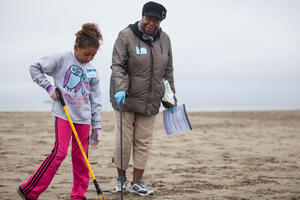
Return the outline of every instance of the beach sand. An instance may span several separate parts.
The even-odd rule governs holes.
[[[163,126],[161,112],[157,117],[154,134],[153,146],[144,177],[145,183],[154,190],[154,195],[149,197],[140,197],[126,193],[124,199],[151,199],[172,200],[176,199],[197,200],[277,200],[300,200],[300,111],[268,111],[252,112],[192,112],[188,113],[193,130],[185,133],[167,136]],[[0,112],[0,200],[13,200],[20,199],[16,191],[18,185],[27,179],[36,169],[45,157],[51,152],[54,142],[54,117],[49,112]],[[120,195],[111,193],[116,180],[116,170],[112,161],[114,141],[113,112],[102,112],[103,127],[102,140],[98,146],[89,148],[89,160],[94,173],[107,200],[112,199],[120,199]],[[72,185],[72,170],[70,152],[62,164],[48,189],[40,196],[40,200],[70,199],[70,193]],[[91,180],[87,194],[87,199],[97,199],[95,188]],[[128,173],[128,179],[132,179],[132,161]]]

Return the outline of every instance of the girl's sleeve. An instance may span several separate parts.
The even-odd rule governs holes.
[[[40,59],[35,63],[30,66],[30,74],[34,82],[35,82],[41,87],[45,89],[51,84],[48,80],[45,75],[46,74],[53,77],[57,68],[58,58],[58,57],[55,53],[54,55],[43,57]]]
[[[97,78],[92,78],[90,84],[90,93],[91,111],[92,119],[91,121],[92,125],[92,129],[99,128],[103,127],[102,126],[102,123],[100,115],[100,111],[102,107],[101,99],[100,80],[98,75],[97,74]]]

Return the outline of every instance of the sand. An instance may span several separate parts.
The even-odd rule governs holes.
[[[130,194],[125,194],[125,199],[155,199],[172,200],[176,199],[197,200],[205,200],[209,199],[216,200],[300,200],[300,111],[280,111],[256,112],[190,112],[189,117],[193,127],[192,131],[181,134],[166,136],[160,113],[156,121],[153,147],[144,177],[145,183],[154,190],[154,195],[149,197],[140,197]],[[51,152],[54,142],[54,119],[49,112],[0,112],[0,200],[13,200],[20,199],[16,191],[17,186],[28,178],[36,169],[45,157]],[[119,195],[110,193],[116,181],[116,170],[112,161],[114,139],[113,112],[101,112],[103,123],[103,135],[102,140],[98,146],[89,148],[89,159],[93,170],[107,200],[112,199],[120,199]],[[70,199],[70,192],[72,185],[71,157],[69,152],[48,189],[39,198],[43,200]],[[94,183],[90,182],[89,189],[86,195],[88,199],[97,199]],[[132,174],[132,162],[128,174],[129,179]]]

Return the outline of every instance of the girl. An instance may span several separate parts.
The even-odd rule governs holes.
[[[55,88],[59,87],[65,100],[66,105],[73,121],[86,154],[88,150],[88,143],[94,146],[99,143],[101,136],[101,122],[100,113],[101,105],[100,100],[101,94],[99,84],[99,78],[96,69],[90,62],[95,56],[100,45],[99,41],[102,41],[102,36],[97,25],[90,23],[82,24],[82,30],[76,33],[76,39],[74,47],[74,52],[69,52],[57,53],[51,56],[44,57],[34,64],[30,66],[30,73],[33,81],[46,90],[53,100],[52,113],[55,117],[55,141],[53,150],[45,159],[33,175],[25,182],[19,186],[18,192],[23,199],[30,200],[36,200],[41,194],[48,187],[60,165],[66,156],[72,134],[72,130],[69,123],[62,106],[55,92]],[[73,187],[71,193],[71,200],[86,199],[85,194],[88,188],[89,178],[89,172],[75,137],[72,137],[72,151],[71,149],[73,172]],[[54,79],[54,87],[47,79],[45,75],[46,74]],[[90,123],[92,126],[92,132],[89,142]]]

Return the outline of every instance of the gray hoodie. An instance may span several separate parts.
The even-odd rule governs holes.
[[[100,82],[98,74],[95,67],[91,63],[81,64],[76,58],[73,52],[69,52],[55,53],[54,55],[43,57],[34,64],[30,66],[30,73],[33,80],[35,82],[40,86],[45,89],[51,84],[45,75],[45,74],[53,78],[55,87],[59,87],[61,89],[67,108],[74,123],[85,124],[92,124],[92,129],[101,128],[101,124],[100,111],[102,106],[101,103],[101,99]],[[68,120],[61,104],[58,100],[54,100],[52,106],[52,112],[54,116],[67,120]]]

